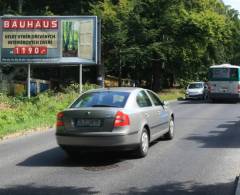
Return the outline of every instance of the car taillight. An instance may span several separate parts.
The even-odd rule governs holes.
[[[61,112],[57,114],[57,120],[56,125],[57,127],[61,127],[64,126],[63,117],[64,117],[64,113],[62,112]]]
[[[118,127],[129,126],[130,124],[129,116],[126,114],[120,111],[118,111],[115,117],[114,126],[114,127]]]
[[[239,83],[237,89],[238,93],[240,93],[240,85]]]

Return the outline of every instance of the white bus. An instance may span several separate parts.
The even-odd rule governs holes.
[[[208,84],[209,90],[209,98],[214,101],[214,100],[221,99],[226,99],[239,100],[240,98],[240,66],[237,66],[228,64],[224,64],[222,65],[215,65],[210,67],[209,72],[209,80]]]

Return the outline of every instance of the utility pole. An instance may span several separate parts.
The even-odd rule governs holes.
[[[83,86],[82,79],[82,64],[80,64],[79,67],[79,93],[82,94],[83,88],[83,87],[82,84]]]
[[[31,97],[31,66],[32,65],[28,64],[28,70],[27,85],[27,94],[29,100]]]
[[[121,87],[122,81],[122,57],[121,53],[122,55],[122,51],[120,48],[119,53],[119,67],[118,82],[118,86]]]

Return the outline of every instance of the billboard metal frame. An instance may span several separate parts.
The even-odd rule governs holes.
[[[80,65],[80,64],[84,66],[87,65],[100,65],[101,63],[101,37],[100,33],[101,33],[100,21],[97,16],[1,16],[0,19],[0,25],[3,26],[3,20],[23,20],[30,19],[35,20],[40,19],[38,20],[45,19],[55,19],[59,22],[57,31],[58,35],[57,42],[57,49],[60,53],[58,58],[47,58],[43,60],[38,59],[33,57],[28,59],[23,57],[23,59],[19,58],[21,60],[17,61],[9,59],[9,61],[3,61],[2,59],[3,45],[3,32],[8,32],[8,31],[12,32],[9,30],[4,30],[2,27],[0,30],[0,35],[1,39],[0,44],[1,49],[0,56],[0,65],[4,65],[8,64],[15,65],[29,65],[27,64],[36,65],[49,65],[47,66],[56,65],[64,65],[62,66],[71,65]],[[93,46],[92,51],[93,49],[93,59],[91,60],[86,59],[82,59],[78,57],[63,57],[61,54],[63,45],[62,36],[63,32],[62,23],[63,20],[70,21],[77,21],[92,20],[93,22]],[[29,32],[33,32],[37,31],[36,29],[32,30],[30,28]],[[24,30],[21,29],[22,33]],[[14,32],[14,28],[12,31]],[[44,29],[43,32],[45,32]],[[46,31],[48,30],[47,28]],[[40,29],[39,32],[41,31]]]
[[[92,65],[101,65],[101,23],[100,19],[96,16],[0,16],[0,24],[2,28],[0,28],[0,38],[1,36],[0,45],[0,66],[3,65],[23,65],[27,66],[28,70],[27,83],[28,86],[27,93],[29,99],[31,96],[30,90],[31,74],[31,65],[36,66],[79,66],[79,92],[82,93],[82,67]],[[27,19],[31,20],[52,19],[56,19],[60,25],[58,23],[57,36],[57,49],[59,50],[60,54],[59,58],[53,59],[47,58],[43,61],[37,59],[33,60],[30,60],[35,58],[33,57],[28,60],[24,59],[20,61],[10,61],[12,60],[6,61],[2,61],[3,43],[3,31],[8,33],[8,30],[3,30],[3,24],[3,20],[25,20]],[[95,59],[89,60],[83,59],[72,57],[74,58],[63,57],[61,54],[63,48],[62,44],[62,35],[63,31],[62,26],[62,21],[65,20],[71,21],[90,20],[90,18],[93,22],[93,50],[93,58]],[[64,58],[66,60],[60,60]],[[29,30],[31,32],[35,32],[30,30]],[[46,29],[46,31],[48,30],[50,29]],[[71,59],[76,58],[73,60]]]

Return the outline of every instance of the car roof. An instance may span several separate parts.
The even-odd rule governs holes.
[[[196,84],[200,83],[201,84],[206,83],[202,81],[198,81],[200,82],[192,82],[188,84]]]
[[[128,92],[130,93],[134,91],[144,90],[146,89],[135,87],[112,87],[110,88],[102,88],[90,90],[92,92],[101,92],[108,91],[123,92]]]

